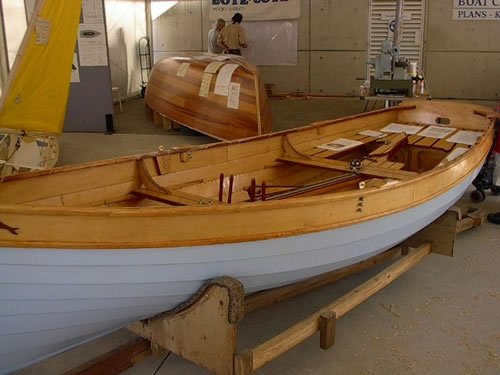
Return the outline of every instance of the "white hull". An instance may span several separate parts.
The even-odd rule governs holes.
[[[435,220],[460,198],[478,171],[446,193],[428,202],[402,212],[367,222],[332,230],[278,239],[221,245],[163,249],[97,250],[0,249],[0,374],[20,368],[127,325],[133,322],[171,309],[191,296],[208,279],[220,276],[232,276],[244,283],[246,293],[287,284],[360,261],[375,255],[395,245]]]

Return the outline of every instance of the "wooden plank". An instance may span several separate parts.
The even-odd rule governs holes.
[[[438,139],[434,138],[424,137],[424,138],[420,140],[414,144],[415,146],[424,147],[430,147],[434,144],[438,142]]]
[[[350,163],[331,160],[311,160],[294,157],[281,157],[277,160],[320,168],[341,171],[351,171],[349,164]],[[359,172],[362,175],[377,177],[389,178],[403,180],[408,180],[418,175],[417,173],[405,171],[394,171],[382,168],[366,166],[362,168]]]
[[[258,346],[252,349],[253,355],[253,371],[258,369],[302,342],[316,333],[320,328],[319,317],[326,312],[335,312],[338,319],[376,293],[402,275],[431,253],[431,246],[429,242],[420,246],[411,254],[403,258],[359,286],[349,293],[278,335]]]
[[[323,274],[307,280],[281,287],[264,291],[249,295],[245,299],[245,313],[251,312],[269,305],[278,303],[290,298],[303,294],[309,291],[332,283],[336,281],[366,270],[400,257],[401,253],[401,247],[396,247],[376,256],[349,266]]]
[[[398,134],[393,138],[387,141],[383,145],[372,151],[369,155],[373,157],[378,156],[390,155],[397,151],[401,147],[407,144],[409,138],[404,134]]]
[[[138,339],[122,345],[115,349],[64,373],[63,375],[117,375],[134,366],[151,355],[152,354],[150,342],[143,338],[136,338]]]
[[[172,190],[168,190],[169,193],[164,192],[160,192],[147,189],[135,189],[137,190],[132,190],[132,194],[145,198],[176,206],[193,205],[202,205],[221,204],[225,204],[213,199],[179,191]]]
[[[408,136],[408,144],[411,145],[415,144],[416,143],[422,139],[424,137],[415,134]]]

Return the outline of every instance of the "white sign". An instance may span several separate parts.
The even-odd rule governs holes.
[[[229,88],[232,76],[234,72],[239,66],[238,64],[226,64],[220,70],[217,77],[215,86],[214,93],[218,95],[228,96],[229,92]]]
[[[491,8],[496,8],[500,9],[500,0],[454,0],[454,8],[474,8],[478,9]]]
[[[79,48],[80,66],[108,66],[107,51],[106,45],[80,45]]]
[[[500,20],[500,0],[454,0],[453,20],[461,20],[465,21],[470,20],[476,21],[485,20]]]
[[[105,28],[104,24],[79,24],[78,44],[80,61],[80,66],[104,66],[108,65],[107,49],[106,40]]]
[[[203,76],[202,81],[200,86],[199,95],[200,96],[204,97],[208,97],[210,86],[210,85],[212,78],[212,74],[206,73],[204,73]]]
[[[48,44],[50,37],[51,25],[51,21],[47,19],[37,18],[35,26],[36,32],[36,44],[43,45],[48,45]]]
[[[185,77],[186,74],[191,64],[192,63],[183,62],[185,63],[181,63],[180,67],[179,67],[177,72],[176,75],[180,77]]]
[[[380,130],[381,132],[396,133],[416,134],[417,133],[424,128],[421,126],[410,125],[394,123],[392,123],[381,129]]]
[[[429,126],[423,131],[418,134],[420,136],[431,138],[442,139],[446,137],[452,133],[456,130],[455,128],[451,128],[439,126]]]
[[[480,21],[482,20],[487,21],[496,20],[500,20],[500,9],[453,9],[453,20],[471,21]]]
[[[269,20],[296,19],[300,18],[300,0],[206,0],[210,2],[209,16],[212,21],[222,18],[229,21],[235,13],[241,13],[243,16],[243,21],[258,21]]]
[[[240,84],[238,83],[230,83],[228,97],[228,101],[227,106],[228,108],[237,109],[239,108],[240,88]]]
[[[447,139],[447,141],[453,143],[457,143],[469,145],[474,145],[479,137],[481,137],[483,133],[479,132],[467,131],[459,131],[451,137]]]
[[[333,151],[338,152],[346,150],[350,148],[358,146],[362,144],[362,142],[341,138],[336,140],[316,147],[319,148]]]
[[[83,0],[82,5],[82,10],[84,23],[88,23],[92,24],[99,23],[104,23],[104,16],[102,0]]]

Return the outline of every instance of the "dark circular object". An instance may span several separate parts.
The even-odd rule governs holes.
[[[482,190],[475,190],[471,192],[470,197],[470,198],[474,203],[478,203],[483,202],[486,198],[486,193]]]

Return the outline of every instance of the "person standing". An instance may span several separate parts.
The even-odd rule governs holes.
[[[247,48],[246,34],[244,28],[240,25],[243,19],[242,14],[236,13],[232,18],[232,24],[227,26],[221,31],[219,35],[218,44],[224,49],[225,53],[230,54],[241,55],[241,48]]]
[[[209,53],[218,54],[222,54],[224,51],[224,49],[218,45],[218,40],[220,32],[225,26],[225,21],[222,19],[218,19],[215,24],[213,28],[209,31],[208,36],[208,51]]]

